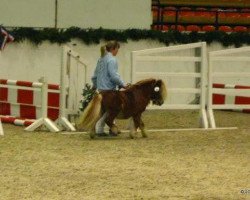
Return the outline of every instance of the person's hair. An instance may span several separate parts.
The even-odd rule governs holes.
[[[102,45],[100,49],[101,53],[101,57],[104,57],[106,53],[106,46],[104,45],[103,47]]]
[[[115,41],[109,41],[109,42],[100,48],[101,53],[101,57],[105,56],[106,53],[111,51],[112,50],[116,49],[117,47],[119,50],[120,46],[119,42]]]

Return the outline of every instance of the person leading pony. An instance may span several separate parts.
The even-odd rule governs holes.
[[[92,79],[94,89],[95,87],[98,91],[102,92],[109,91],[115,91],[118,87],[122,88],[126,88],[126,85],[118,73],[118,63],[116,57],[120,47],[120,44],[116,41],[109,41],[107,44],[101,47],[101,57],[98,61]],[[108,135],[104,132],[105,120],[107,116],[107,113],[103,113],[102,117],[99,120],[96,124],[96,133],[100,136],[105,136]],[[115,135],[117,134],[115,133],[110,130],[110,134]]]

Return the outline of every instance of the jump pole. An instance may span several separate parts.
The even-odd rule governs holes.
[[[68,131],[76,131],[75,127],[70,123],[66,116],[66,97],[67,99],[66,92],[66,83],[65,85],[67,75],[67,71],[66,66],[67,68],[67,59],[68,53],[70,50],[71,49],[65,46],[62,49],[62,54],[61,59],[62,57],[61,64],[60,83],[60,94],[59,113],[59,117],[57,121],[57,125],[59,126],[61,130],[64,129],[65,129]]]
[[[47,128],[52,132],[59,132],[59,130],[57,126],[47,117],[47,108],[48,90],[48,85],[47,81],[43,76],[40,80],[40,84],[36,84],[38,88],[41,88],[42,97],[42,104],[41,109],[42,114],[41,118],[40,118],[33,123],[31,125],[24,129],[24,130],[29,131],[33,131],[37,129],[38,128],[43,125]]]

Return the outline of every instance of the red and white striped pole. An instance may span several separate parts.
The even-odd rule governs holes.
[[[13,124],[19,126],[28,126],[32,124],[35,120],[27,119],[21,119],[11,116],[1,116],[0,118],[3,123],[8,123]]]

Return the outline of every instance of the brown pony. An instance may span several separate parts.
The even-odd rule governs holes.
[[[77,125],[77,128],[83,128],[86,130],[90,130],[90,137],[94,139],[95,133],[95,125],[102,115],[107,112],[106,124],[110,127],[110,130],[117,135],[118,129],[114,123],[113,123],[115,118],[122,119],[127,119],[132,117],[134,122],[134,129],[130,133],[130,137],[134,139],[134,133],[140,128],[143,137],[147,137],[144,127],[144,124],[141,119],[141,115],[145,110],[150,101],[154,104],[159,105],[159,106],[163,104],[167,94],[165,85],[162,80],[151,79],[148,79],[137,82],[125,90],[121,91],[108,91],[97,93],[95,95],[81,116]]]

